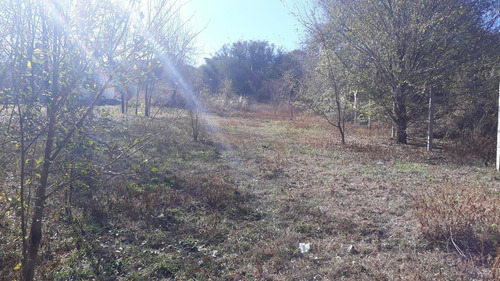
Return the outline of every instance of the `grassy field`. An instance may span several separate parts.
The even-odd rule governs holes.
[[[182,113],[165,114],[150,123],[148,129],[156,134],[122,166],[126,173],[93,184],[94,188],[78,190],[72,210],[74,222],[67,222],[57,194],[49,203],[39,274],[43,280],[405,280],[493,280],[500,269],[500,192],[500,175],[492,168],[479,165],[480,161],[467,157],[451,144],[437,141],[437,150],[427,153],[420,140],[412,139],[412,145],[396,145],[388,136],[390,132],[383,128],[370,129],[353,125],[348,126],[346,145],[341,145],[335,130],[316,117],[302,114],[290,121],[285,112],[277,115],[261,106],[258,110],[228,114],[224,116],[206,115],[199,142],[192,141],[187,117]],[[2,250],[0,279],[8,280],[16,274],[16,248],[5,241],[14,233],[8,222],[0,229]],[[145,124],[129,116],[118,121],[129,133],[111,137],[133,139]],[[308,252],[299,248],[299,243],[309,244]]]

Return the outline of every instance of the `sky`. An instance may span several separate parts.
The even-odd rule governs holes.
[[[191,18],[190,24],[194,30],[201,30],[205,28],[198,36],[196,45],[198,50],[194,63],[197,66],[203,63],[205,57],[210,57],[225,44],[248,40],[266,40],[278,47],[282,47],[286,51],[291,51],[300,47],[301,27],[295,16],[291,15],[294,5],[301,0],[185,0],[184,4],[181,11],[184,20]]]

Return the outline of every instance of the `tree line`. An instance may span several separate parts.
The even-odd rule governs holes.
[[[238,42],[225,46],[197,70],[202,86],[211,94],[234,94],[273,104],[287,100],[292,104],[300,104],[323,117],[338,130],[343,144],[345,140],[345,123],[368,118],[386,122],[394,127],[394,137],[397,143],[407,144],[410,126],[417,133],[425,131],[431,137],[448,137],[485,151],[484,158],[490,158],[494,149],[493,141],[496,129],[497,95],[500,55],[500,3],[491,0],[401,1],[392,0],[371,1],[317,0],[310,9],[295,11],[306,32],[302,50],[286,52],[267,42],[255,41]]]
[[[364,95],[364,99],[373,102],[379,112],[393,122],[396,129],[396,139],[398,143],[407,143],[407,128],[413,122],[419,122],[426,116],[430,96],[435,96],[438,117],[442,119],[452,116],[446,129],[451,135],[466,131],[475,131],[474,135],[491,134],[495,123],[494,118],[495,107],[494,98],[499,75],[498,64],[500,58],[499,5],[498,1],[464,1],[460,0],[440,1],[419,0],[415,1],[361,1],[321,0],[316,2],[314,10],[301,14],[301,21],[307,29],[310,64],[308,68],[312,79],[308,79],[310,89],[308,98],[313,108],[325,115],[336,112],[337,128],[345,117],[340,104],[353,92]],[[333,101],[334,107],[328,106]]]

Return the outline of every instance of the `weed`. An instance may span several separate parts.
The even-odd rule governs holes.
[[[416,200],[415,205],[417,213],[417,217],[420,224],[423,235],[431,241],[445,247],[455,249],[463,256],[471,254],[478,254],[484,257],[496,255],[496,250],[500,245],[500,227],[497,222],[500,222],[500,210],[496,196],[488,196],[490,192],[487,188],[467,185],[463,186],[456,186],[449,184],[443,184],[438,186],[428,187],[417,190]]]
[[[174,264],[172,264],[168,261],[164,261],[166,260],[162,261],[156,266],[155,272],[158,277],[163,277],[167,278],[175,276],[175,273],[179,271],[180,267],[178,265]]]
[[[222,174],[216,174],[206,180],[206,184],[202,188],[203,200],[207,205],[216,210],[222,210],[235,203],[235,195],[239,193],[233,186],[230,180],[226,179]]]
[[[269,179],[275,179],[284,174],[286,166],[288,165],[290,161],[286,154],[286,152],[280,151],[273,155],[273,156],[271,160],[263,160],[261,163],[260,167],[262,171],[264,178]]]

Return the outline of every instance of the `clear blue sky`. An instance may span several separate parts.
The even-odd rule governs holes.
[[[279,0],[184,0],[185,4],[182,8],[182,14],[184,19],[192,15],[191,25],[195,30],[199,30],[206,26],[205,30],[197,37],[197,45],[200,54],[196,57],[196,65],[203,63],[203,57],[210,57],[225,44],[246,40],[266,40],[288,51],[290,51],[300,47],[301,28],[296,18],[289,13],[294,9],[295,4],[303,1],[297,0],[284,0],[283,2]]]

